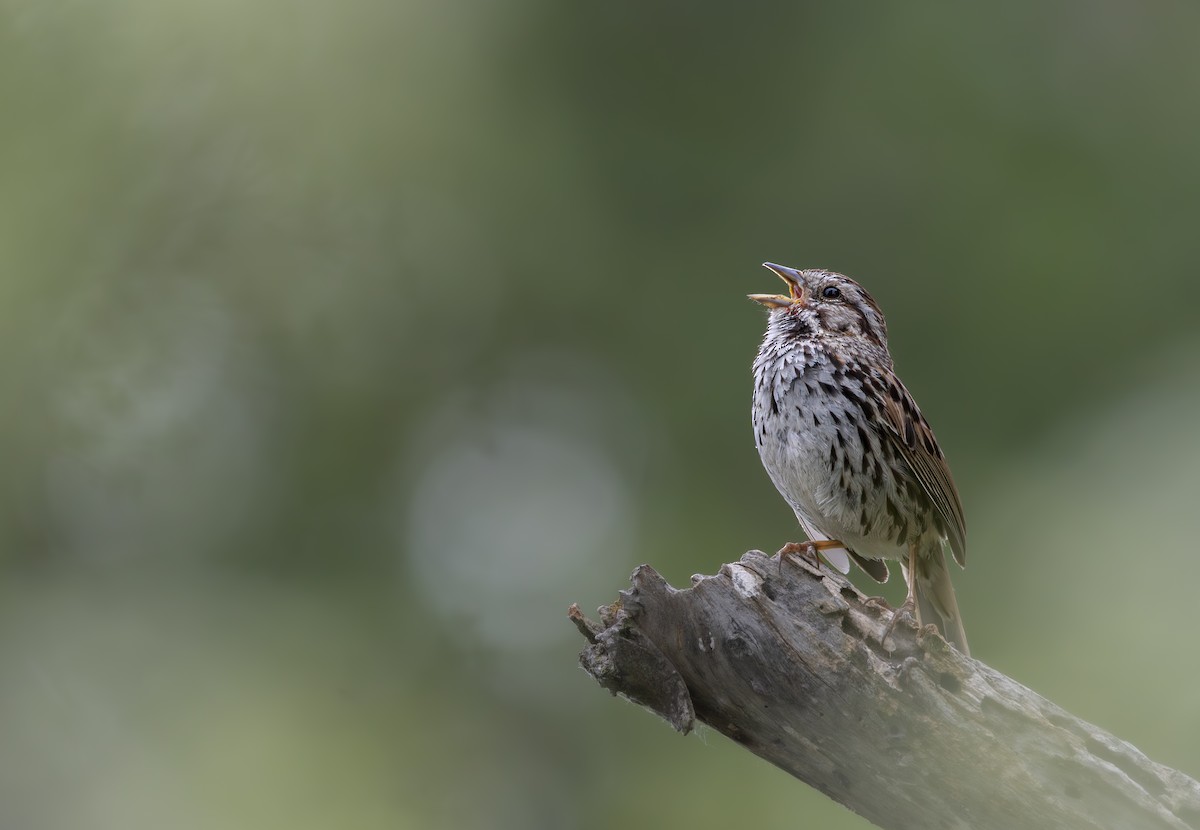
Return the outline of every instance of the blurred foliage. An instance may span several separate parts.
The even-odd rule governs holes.
[[[1190,659],[1200,450],[1194,428],[1200,396],[1196,222],[1200,209],[1198,8],[1073,2],[980,5],[379,2],[325,4],[0,1],[0,447],[7,462],[0,502],[0,724],[0,827],[243,827],[596,828],[612,826],[864,827],[856,817],[709,732],[689,740],[601,692],[574,664],[580,643],[563,612],[612,600],[634,564],[649,560],[679,585],[752,547],[773,550],[798,532],[760,467],[749,436],[749,367],[764,320],[743,295],[773,287],[761,260],[840,269],[868,285],[888,314],[895,358],[953,461],[970,525],[970,567],[956,578],[975,654],[1169,764],[1200,775],[1199,671]]]

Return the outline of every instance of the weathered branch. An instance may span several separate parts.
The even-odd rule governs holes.
[[[580,663],[602,686],[656,712],[684,734],[700,720],[883,828],[1200,828],[1200,782],[1151,761],[1131,745],[1075,717],[1006,676],[948,647],[932,628],[898,625],[883,648],[879,640],[890,614],[833,571],[752,551],[711,577],[696,577],[690,590],[673,589],[650,566],[639,567],[618,602],[601,610],[602,624],[592,623],[573,606],[569,615],[589,641]]]

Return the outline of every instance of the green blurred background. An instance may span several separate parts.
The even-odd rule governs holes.
[[[0,430],[0,826],[7,828],[351,828],[863,827],[866,823],[708,730],[688,738],[598,688],[575,664],[582,641],[564,616],[573,600],[589,610],[614,598],[636,563],[651,562],[678,586],[753,547],[771,551],[799,533],[758,463],[749,427],[749,367],[765,320],[744,295],[777,287],[761,260],[842,270],[866,284],[887,312],[897,364],[949,453],[967,510],[970,559],[956,580],[974,654],[1170,765],[1200,775],[1200,666],[1195,658],[1200,396],[1200,161],[1200,8],[1188,3],[830,4],[565,3],[559,1],[290,3],[10,0],[0,3]]]

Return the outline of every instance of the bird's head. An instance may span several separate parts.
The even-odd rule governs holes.
[[[768,262],[762,264],[781,278],[788,285],[788,294],[752,294],[748,297],[771,310],[769,328],[781,335],[802,339],[857,338],[887,350],[886,324],[882,313],[872,296],[852,279],[840,274],[820,269],[798,270]]]

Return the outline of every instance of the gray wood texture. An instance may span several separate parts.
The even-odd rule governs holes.
[[[754,550],[711,577],[694,577],[690,589],[674,589],[650,566],[639,566],[617,602],[600,610],[600,623],[585,618],[574,605],[568,614],[588,641],[580,663],[602,686],[656,713],[685,734],[701,721],[883,828],[971,828],[977,830],[1020,828],[1200,828],[1200,782],[1152,761],[1133,746],[1074,716],[1006,676],[948,646],[932,627],[898,623],[884,646],[879,642],[891,611],[864,596],[840,574],[793,557],[784,562]]]

